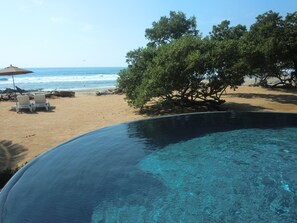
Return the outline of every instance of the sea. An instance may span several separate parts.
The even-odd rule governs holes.
[[[18,75],[14,75],[15,85],[20,88],[26,90],[40,90],[44,91],[61,90],[81,90],[102,89],[111,88],[117,86],[117,80],[119,71],[126,68],[124,67],[87,67],[77,68],[79,67],[72,68],[66,67],[68,68],[25,68],[34,72],[33,73]],[[0,90],[4,90],[7,88],[13,88],[13,83],[12,76],[0,76]]]

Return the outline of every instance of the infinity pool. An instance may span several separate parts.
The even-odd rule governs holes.
[[[207,222],[297,222],[297,114],[244,112],[237,113],[227,112],[208,113],[171,116],[121,124],[97,130],[78,137],[58,146],[38,157],[23,168],[9,181],[0,194],[0,222],[6,223],[27,222],[45,223],[70,222],[136,222],[184,222],[188,223]]]

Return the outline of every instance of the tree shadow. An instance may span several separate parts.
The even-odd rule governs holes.
[[[267,111],[267,108],[259,106],[254,106],[250,104],[246,103],[239,103],[231,102],[227,102],[222,105],[221,104],[222,109],[226,110],[227,111],[258,111],[266,109]]]
[[[264,88],[272,91],[274,91],[288,93],[292,94],[296,94],[297,92],[297,88],[287,88],[278,87],[274,88]]]
[[[0,142],[0,171],[7,169],[15,168],[18,162],[24,159],[27,154],[28,149],[25,147],[21,145],[17,144],[13,144],[12,141],[7,140],[3,140],[1,141]]]
[[[234,97],[244,98],[248,99],[255,98],[262,98],[270,100],[276,102],[286,104],[292,104],[297,105],[297,95],[283,95],[265,94],[247,93],[232,93],[227,95]]]
[[[200,105],[185,106],[185,107],[169,105],[170,104],[165,104],[159,103],[144,107],[139,112],[138,110],[138,114],[142,114],[153,117],[161,115],[170,115],[186,113],[202,112],[221,111],[254,111],[267,110],[267,108],[259,106],[255,106],[247,103],[226,102],[220,105],[210,104],[202,106]]]
[[[189,106],[185,107],[169,105],[158,103],[153,105],[147,106],[141,109],[138,113],[153,117],[161,115],[170,115],[186,113],[200,112],[215,111],[221,110],[221,108],[219,107],[196,106]]]

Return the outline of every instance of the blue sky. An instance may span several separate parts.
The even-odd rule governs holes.
[[[206,36],[211,30],[213,25],[219,24],[224,19],[230,20],[232,25],[242,24],[248,27],[255,22],[255,17],[269,10],[279,12],[283,17],[289,12],[297,11],[297,0],[291,0],[173,0],[1,0],[0,5],[0,69],[12,64],[21,67],[77,67],[126,66],[126,52],[146,45],[147,41],[144,36],[146,28],[150,28],[153,21],[158,21],[161,16],[168,16],[170,11],[183,11],[188,17],[195,16],[197,20],[198,29]]]

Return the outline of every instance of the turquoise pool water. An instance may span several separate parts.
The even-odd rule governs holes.
[[[116,199],[101,202],[93,213],[93,222],[115,222],[119,219],[123,222],[247,222],[294,222],[297,218],[297,202],[296,198],[297,184],[296,162],[297,158],[297,128],[283,128],[278,130],[268,129],[247,129],[213,133],[186,141],[171,144],[144,158],[137,166],[142,171],[146,172],[163,184],[166,190],[157,188],[148,191],[145,197],[137,191],[129,195],[123,201],[120,196]]]
[[[81,222],[190,222],[269,222],[278,223],[297,222],[297,114],[275,113],[219,112],[215,113],[196,114],[172,116],[121,124],[97,130],[78,137],[56,147],[27,164],[9,182],[0,193],[0,223],[28,222],[34,223]]]

